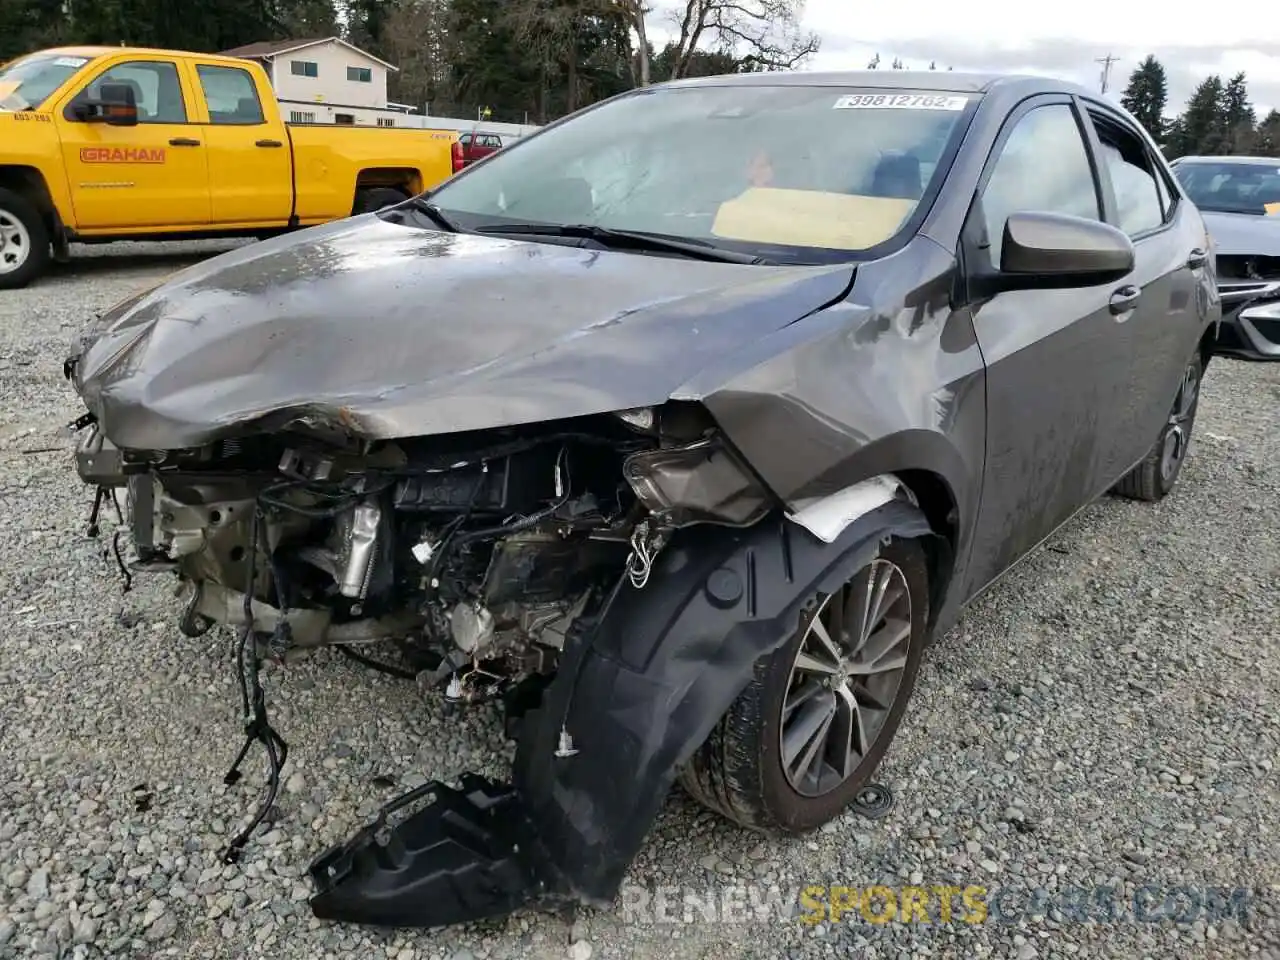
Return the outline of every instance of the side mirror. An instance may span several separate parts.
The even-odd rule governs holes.
[[[1134,270],[1135,250],[1129,237],[1114,226],[1097,221],[1063,214],[1035,212],[1016,212],[1005,222],[1000,265],[1002,287],[1027,289],[1080,287],[1097,285],[1120,280]]]
[[[99,97],[95,99],[88,99],[77,105],[77,113],[80,119],[90,123],[99,122],[114,126],[133,126],[138,124],[138,111],[134,89],[131,84],[103,83],[99,90]]]

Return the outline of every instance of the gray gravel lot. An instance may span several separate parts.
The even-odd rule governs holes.
[[[236,789],[220,782],[240,739],[228,637],[193,642],[178,634],[170,582],[147,578],[122,595],[112,566],[83,534],[89,499],[74,474],[64,424],[80,411],[59,370],[66,342],[89,315],[213,248],[149,246],[94,251],[27,291],[0,293],[0,821],[0,956],[370,958],[639,957],[1279,957],[1280,764],[1280,367],[1216,360],[1208,373],[1193,452],[1175,495],[1156,507],[1109,499],[1095,505],[978,602],[928,656],[905,726],[882,771],[900,803],[884,821],[849,817],[804,840],[765,839],[733,829],[675,793],[629,877],[628,905],[569,917],[529,912],[501,922],[435,932],[386,932],[323,924],[309,916],[305,870],[310,856],[359,825],[380,801],[427,776],[449,779],[467,768],[502,776],[511,751],[491,710],[452,715],[408,685],[325,653],[266,675],[274,720],[292,747],[279,821],[250,845],[240,866],[220,867],[216,855],[256,801],[262,774],[256,758]],[[855,909],[847,923],[748,922],[706,907],[658,912],[659,896],[753,894],[813,884],[987,886],[987,923],[946,922],[870,923]],[[1132,905],[1136,888],[1261,887],[1242,922],[1181,908],[1176,919],[1139,919],[1127,906],[1112,923],[1075,917],[1064,906],[1070,890],[1115,885],[1118,905]]]

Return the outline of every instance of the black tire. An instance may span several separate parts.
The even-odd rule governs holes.
[[[407,199],[407,194],[396,188],[363,188],[357,190],[352,211],[353,216],[376,211],[392,205],[400,203]]]
[[[801,834],[837,817],[850,805],[875,771],[894,736],[908,704],[927,639],[929,616],[929,578],[925,552],[918,541],[893,539],[872,563],[855,574],[848,588],[856,606],[866,594],[863,584],[887,562],[900,572],[906,587],[910,626],[905,643],[904,662],[890,704],[856,765],[844,777],[833,767],[827,767],[833,777],[829,788],[801,793],[783,764],[783,712],[790,692],[799,695],[807,684],[795,687],[797,659],[811,633],[812,620],[827,614],[832,597],[816,597],[796,634],[777,651],[757,662],[753,679],[679,774],[680,784],[700,803],[747,828]],[[801,697],[802,703],[829,696],[833,705],[841,699],[825,688],[816,696]]]
[[[20,194],[0,187],[0,289],[17,289],[25,286],[47,269],[51,258],[51,248],[48,228],[36,207]]]
[[[1203,368],[1201,354],[1197,351],[1185,368],[1182,382],[1168,417],[1151,449],[1143,460],[1119,481],[1111,491],[1116,495],[1140,501],[1153,502],[1163,499],[1172,489],[1180,474],[1191,438],[1197,411]],[[1175,448],[1169,460],[1171,445]]]

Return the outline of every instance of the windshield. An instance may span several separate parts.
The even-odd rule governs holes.
[[[777,262],[808,262],[849,257],[895,238],[939,175],[940,160],[958,138],[972,98],[928,91],[890,91],[831,87],[741,85],[654,89],[612,100],[496,154],[434,192],[430,200],[462,227],[498,231],[503,223],[592,226],[662,235],[752,253]]]
[[[38,54],[17,60],[0,68],[0,109],[23,110],[37,108],[68,79],[89,62],[89,58],[68,55]]]
[[[1186,162],[1175,165],[1174,172],[1184,189],[1196,205],[1203,210],[1261,215],[1280,213],[1280,160],[1269,162],[1224,160],[1211,162]]]

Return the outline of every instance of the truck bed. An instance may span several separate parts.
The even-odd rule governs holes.
[[[332,219],[335,204],[349,203],[356,187],[349,171],[371,166],[384,170],[415,171],[410,178],[416,193],[433,187],[452,175],[452,145],[458,135],[456,131],[444,130],[364,127],[304,124],[286,124],[293,152],[296,175],[295,215],[301,223]],[[388,171],[385,186],[405,183],[402,175],[393,177]],[[384,185],[361,179],[361,186]]]

